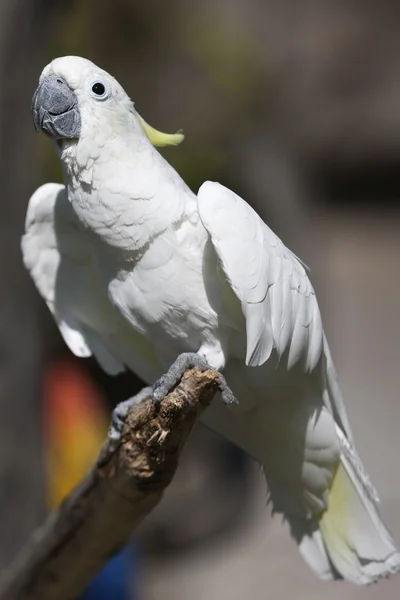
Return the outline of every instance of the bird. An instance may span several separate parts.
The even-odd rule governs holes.
[[[245,200],[218,182],[205,181],[196,195],[157,150],[157,146],[179,144],[183,134],[163,134],[146,123],[121,85],[112,76],[85,58],[69,56],[55,59],[44,68],[32,101],[32,115],[35,128],[49,137],[61,162],[64,183],[47,183],[37,189],[29,200],[22,249],[24,263],[53,315],[66,344],[76,356],[94,356],[107,373],[115,375],[126,369],[133,371],[152,388],[153,401],[160,401],[188,366],[211,367],[220,373],[221,392],[201,417],[204,423],[244,450],[263,466],[273,511],[282,514],[305,561],[322,580],[340,579],[365,585],[400,571],[400,553],[379,512],[379,497],[358,455],[307,266],[292,253]],[[129,402],[117,413],[122,420]]]

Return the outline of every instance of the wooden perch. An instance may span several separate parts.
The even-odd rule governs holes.
[[[68,496],[59,509],[53,512],[41,528],[37,530],[15,561],[4,574],[0,582],[0,600],[74,600],[110,556],[127,542],[136,526],[149,514],[161,499],[163,491],[169,484],[175,472],[181,451],[191,429],[198,417],[211,401],[218,388],[217,373],[209,370],[202,372],[197,367],[187,371],[178,385],[157,407],[149,399],[131,409],[124,425],[118,445],[106,442],[93,469],[76,489]]]

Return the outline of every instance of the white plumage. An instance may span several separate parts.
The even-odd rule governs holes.
[[[247,342],[246,364],[250,366],[260,366],[270,357],[273,347],[281,358],[287,352],[287,365],[289,369],[306,353],[306,368],[311,371],[317,364],[322,352],[322,327],[320,315],[314,292],[303,265],[284,245],[281,241],[263,222],[254,210],[238,196],[220,184],[205,182],[198,192],[198,208],[201,220],[210,235],[229,283],[242,304],[242,309],[246,320]]]
[[[42,73],[41,82],[53,74],[63,79],[76,96],[81,124],[78,138],[58,141],[66,187],[50,183],[38,189],[30,201],[22,246],[25,263],[54,316],[69,348],[80,357],[94,354],[106,371],[116,373],[127,366],[151,385],[181,352],[198,352],[216,369],[222,370],[239,403],[229,408],[216,400],[204,415],[204,421],[255,457],[264,466],[274,510],[283,513],[306,561],[323,579],[342,578],[364,585],[399,570],[400,555],[377,510],[377,495],[357,456],[322,324],[316,297],[303,264],[291,253],[244,200],[218,183],[205,182],[196,197],[150,143],[134,107],[119,84],[108,74],[83,58],[67,57],[53,61]],[[108,95],[100,101],[92,93],[93,81],[102,83]]]

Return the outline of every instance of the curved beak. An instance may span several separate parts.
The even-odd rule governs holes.
[[[35,92],[32,101],[32,115],[34,126],[36,131],[42,130],[50,136],[56,139],[75,139],[79,138],[81,130],[81,119],[77,99],[74,93],[69,87],[63,78],[55,75],[50,75],[41,82]]]

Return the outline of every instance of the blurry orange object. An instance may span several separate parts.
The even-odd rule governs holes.
[[[107,433],[110,417],[101,393],[85,370],[71,359],[61,359],[50,365],[45,376],[44,398],[45,450],[48,487],[47,491],[48,505],[50,509],[58,506],[63,499],[87,473],[94,462]]]

